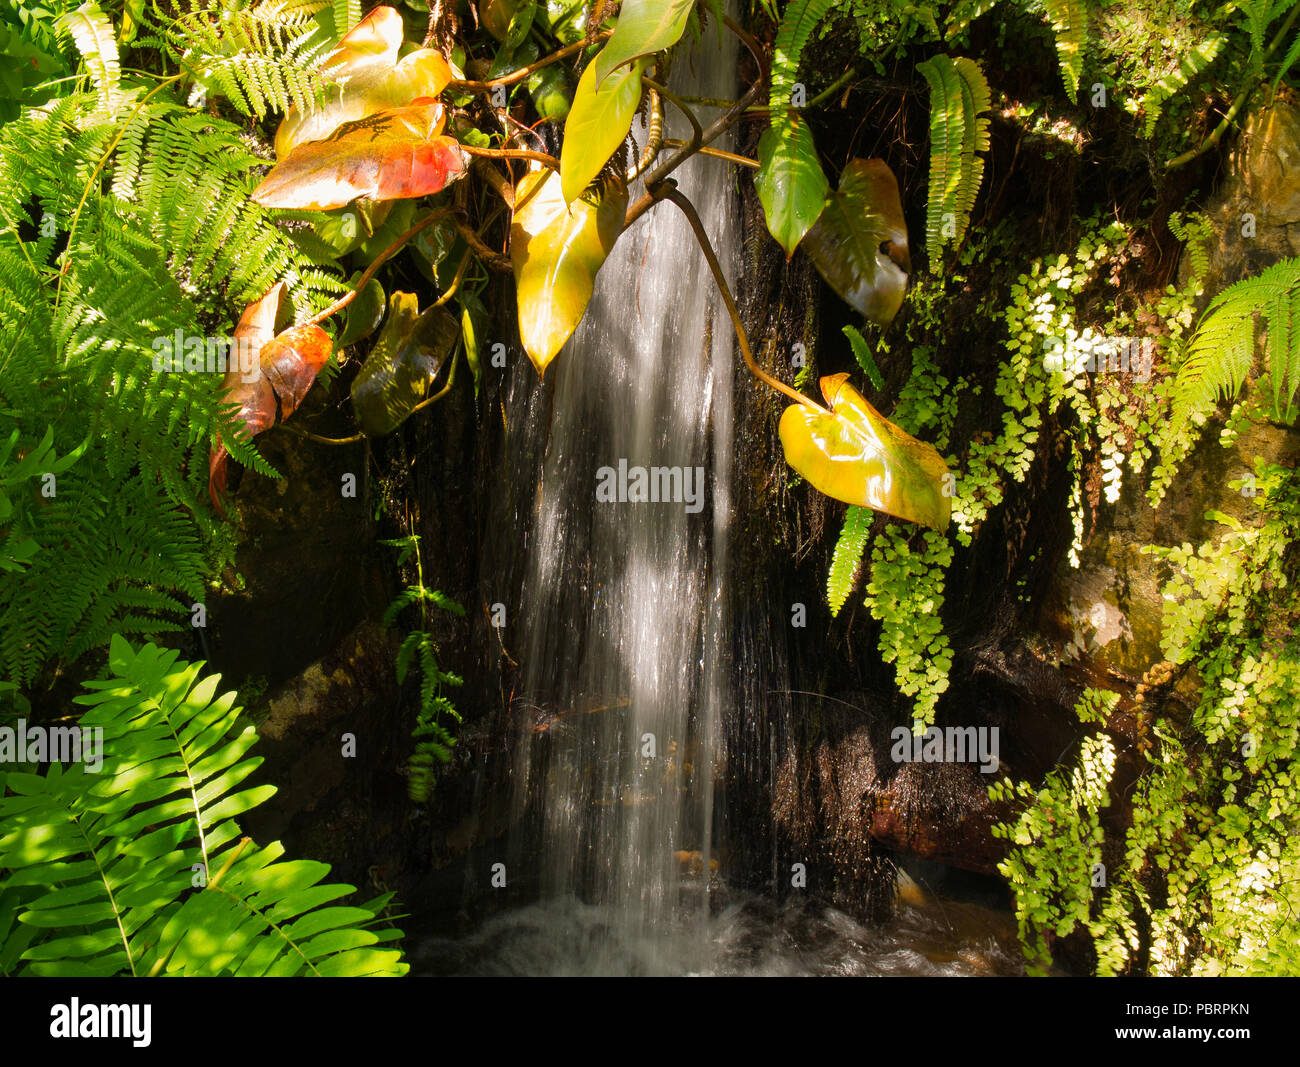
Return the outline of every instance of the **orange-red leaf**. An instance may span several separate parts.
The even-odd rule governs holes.
[[[285,288],[282,281],[246,308],[234,332],[236,353],[242,357],[225,374],[222,384],[226,400],[240,404],[236,417],[243,423],[246,440],[275,424],[278,395],[281,420],[287,418],[301,403],[330,354],[332,346],[329,336],[316,325],[294,326],[276,335],[274,326],[281,311]],[[228,451],[218,435],[209,459],[209,493],[213,504],[220,514],[226,515],[219,496],[225,491]],[[254,358],[246,359],[244,353],[251,353]]]
[[[272,170],[252,194],[252,199],[267,207],[331,210],[362,196],[375,200],[412,198],[435,193],[464,174],[466,163],[456,140],[440,135],[444,120],[444,107],[436,102],[389,109],[356,122],[346,123],[326,139],[300,145]]]
[[[301,404],[320,370],[328,360],[332,347],[332,342],[328,334],[317,325],[303,325],[289,328],[264,345],[261,351],[260,363],[263,374],[280,399],[280,419],[286,419]]]

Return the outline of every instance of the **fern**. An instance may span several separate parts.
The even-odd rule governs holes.
[[[827,596],[832,616],[837,616],[843,605],[853,590],[870,529],[874,512],[868,508],[851,505],[847,509],[844,525],[835,547],[827,582]]]
[[[877,390],[884,388],[884,381],[870,348],[865,340],[853,326],[844,326],[843,332],[850,342],[856,361]]]
[[[769,103],[771,124],[775,127],[786,121],[790,112],[792,94],[798,79],[798,72],[802,53],[812,32],[833,6],[834,0],[791,0],[783,12],[776,36],[771,67]]]
[[[248,195],[262,161],[234,124],[184,105],[164,90],[143,98],[138,87],[119,84],[101,71],[96,94],[76,94],[27,112],[0,130],[0,443],[12,439],[15,458],[28,454],[50,432],[50,457],[85,447],[82,461],[58,474],[41,506],[23,511],[21,537],[8,531],[4,543],[23,547],[23,567],[0,569],[0,675],[27,686],[45,669],[105,643],[114,629],[143,635],[174,630],[233,549],[232,533],[216,521],[207,502],[207,456],[219,435],[237,461],[270,476],[275,474],[242,434],[220,391],[221,375],[159,373],[154,364],[158,340],[173,337],[228,338],[240,308],[284,279],[299,319],[319,310],[345,288],[329,261],[309,255]],[[95,56],[106,56],[101,19],[82,8],[77,17],[94,28]],[[114,90],[122,100],[115,119],[104,102]],[[62,547],[59,557],[31,549],[31,545]],[[251,14],[270,19],[265,3]]]
[[[58,28],[72,37],[99,95],[101,104],[110,116],[115,116],[122,102],[121,77],[118,47],[112,26],[102,9],[93,0],[58,18],[56,24]]]
[[[988,119],[980,116],[991,108],[989,87],[979,66],[970,59],[938,55],[918,65],[917,69],[925,76],[931,91],[931,135],[929,189],[927,208],[927,246],[936,258],[947,244],[960,245],[968,227],[972,208],[982,180],[985,159],[975,153],[989,149]]]
[[[415,561],[416,582],[401,592],[385,611],[383,625],[390,628],[408,607],[420,605],[421,627],[408,633],[399,650],[396,662],[396,674],[399,685],[404,683],[413,662],[418,662],[421,670],[420,709],[412,735],[417,744],[408,762],[408,794],[415,803],[425,803],[433,788],[435,764],[449,762],[455,739],[444,721],[462,722],[461,716],[450,699],[443,693],[444,687],[460,687],[464,679],[441,668],[437,660],[438,648],[429,629],[428,604],[464,618],[464,608],[451,597],[425,586],[419,552],[419,535],[413,534],[397,539],[381,540],[381,544],[399,549],[398,566]]]
[[[1176,69],[1156,83],[1142,98],[1140,105],[1145,118],[1144,136],[1150,138],[1161,115],[1164,103],[1207,69],[1220,54],[1227,38],[1219,33],[1212,33],[1208,38],[1194,47],[1183,56]]]
[[[1293,423],[1298,413],[1293,397],[1300,386],[1300,257],[1281,261],[1256,276],[1243,280],[1223,291],[1211,302],[1188,346],[1188,355],[1177,371],[1172,394],[1172,412],[1167,437],[1174,438],[1192,421],[1202,421],[1213,409],[1221,396],[1231,400],[1239,394],[1253,365],[1258,334],[1257,319],[1262,323],[1265,360],[1261,388],[1270,395],[1275,419]]]
[[[193,72],[198,80],[226,97],[243,113],[260,118],[270,111],[284,112],[293,107],[309,111],[320,99],[325,85],[319,71],[320,63],[335,43],[335,36],[324,32],[313,16],[328,5],[323,2],[293,4],[264,2],[245,10],[223,12],[218,20],[203,8],[179,18],[169,31],[169,45],[174,59]],[[344,22],[349,15],[344,5]]]
[[[371,930],[386,899],[355,907],[332,904],[356,891],[349,885],[323,883],[327,864],[283,860],[279,843],[260,848],[243,836],[235,819],[273,795],[273,786],[240,787],[262,761],[248,755],[258,736],[235,705],[235,693],[216,696],[219,677],[150,644],[137,651],[116,636],[109,651],[110,679],[86,684],[93,691],[76,699],[88,708],[79,722],[85,738],[100,733],[101,768],[82,750],[82,762],[66,768],[55,762],[44,775],[11,771],[2,781],[11,794],[0,800],[5,829],[0,841],[0,968],[5,973],[83,977],[120,975],[269,976],[402,975],[408,970],[398,950],[378,946],[401,935],[398,930]]]
[[[1044,0],[1048,15],[1055,37],[1056,48],[1066,91],[1071,102],[1077,102],[1077,92],[1081,75],[1088,28],[1088,12],[1085,0]]]

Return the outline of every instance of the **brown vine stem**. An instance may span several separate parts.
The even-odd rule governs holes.
[[[357,284],[350,292],[306,322],[302,325],[316,325],[332,316],[349,305],[366,286],[381,266],[416,234],[437,220],[449,214],[451,208],[444,208],[433,212],[415,224],[397,238],[375,259],[362,275]]]
[[[709,147],[703,146],[698,149],[699,154],[732,162],[755,170],[760,167],[759,161],[751,158]],[[677,139],[664,139],[664,145],[668,147],[681,147],[688,143]]]
[[[470,155],[498,159],[511,159],[532,160],[540,162],[551,169],[557,171],[561,168],[559,161],[549,154],[523,149],[493,149],[473,146],[462,143],[459,147]]]
[[[679,192],[671,182],[666,182],[668,188],[656,190],[657,199],[672,201],[684,214],[693,231],[720,292],[732,322],[745,363],[752,374],[771,388],[786,395],[797,402],[820,413],[830,415],[829,411],[806,396],[767,373],[754,360],[735,301],[698,214],[689,199]]]
[[[500,78],[487,81],[465,80],[453,80],[448,83],[444,91],[464,91],[476,93],[490,93],[496,86],[508,86],[523,81],[536,71],[583,50],[592,44],[612,36],[613,30],[607,30],[560,49],[548,56]]]
[[[740,39],[751,53],[759,70],[759,76],[741,98],[727,111],[702,132],[697,145],[695,138],[663,162],[645,177],[646,193],[628,208],[624,221],[624,230],[662,198],[650,192],[666,179],[669,174],[703,146],[707,146],[744,115],[748,108],[754,103],[767,80],[767,65],[763,57],[761,47],[751,35],[727,16],[723,24]]]

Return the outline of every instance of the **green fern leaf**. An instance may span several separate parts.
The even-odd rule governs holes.
[[[832,615],[836,617],[853,590],[874,514],[872,509],[850,505],[846,513],[844,525],[835,547],[827,582],[827,596]]]
[[[985,159],[976,153],[989,149],[988,119],[981,116],[991,108],[989,87],[978,65],[970,59],[939,55],[917,65],[931,88],[931,135],[929,189],[927,205],[927,247],[936,259],[946,245],[959,246],[968,228],[971,211],[982,180]]]
[[[1064,84],[1069,99],[1075,103],[1081,74],[1088,29],[1088,12],[1085,0],[1044,0],[1048,15],[1055,35],[1056,47]]]

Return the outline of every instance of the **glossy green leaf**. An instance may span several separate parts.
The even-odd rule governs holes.
[[[790,114],[785,121],[768,129],[760,138],[758,153],[760,167],[755,178],[755,186],[763,208],[768,229],[790,258],[806,233],[815,224],[825,205],[829,184],[819,162],[811,131],[797,115]]]
[[[336,343],[336,349],[342,349],[354,344],[368,336],[380,326],[385,310],[385,293],[377,278],[372,278],[347,307],[345,326]],[[350,284],[354,286],[361,276],[359,271],[350,280]]]
[[[641,78],[646,62],[638,61],[629,67],[615,72],[597,88],[595,65],[590,63],[580,78],[566,124],[561,154],[561,191],[566,202],[572,202],[587,188],[628,135],[641,97]]]
[[[907,233],[895,176],[882,159],[854,159],[844,168],[837,191],[831,194],[819,219],[803,240],[802,246],[829,285],[854,308],[871,321],[883,326],[890,322],[902,304],[910,267]]]
[[[425,397],[426,391],[451,353],[460,334],[460,323],[444,307],[431,307],[421,314],[418,309],[418,297],[413,293],[395,292],[390,297],[387,319],[373,349],[352,384],[351,393],[355,413],[364,433],[378,437],[396,429]]]
[[[951,507],[947,464],[933,447],[916,439],[880,415],[847,381],[848,373],[821,378],[820,384],[830,412],[819,411],[802,404],[791,405],[782,415],[778,429],[787,462],[821,492],[836,499],[866,507],[944,531],[949,523]]]
[[[694,0],[624,0],[620,9],[614,34],[594,62],[597,82],[601,84],[617,68],[636,58],[651,55],[675,45],[682,35],[694,5]]]
[[[591,199],[582,198],[566,205],[559,176],[547,168],[528,172],[516,187],[516,207],[511,230],[511,255],[517,290],[519,328],[524,348],[541,375],[581,321],[593,291],[595,278],[621,230],[627,203],[627,190],[621,183],[614,184]]]

